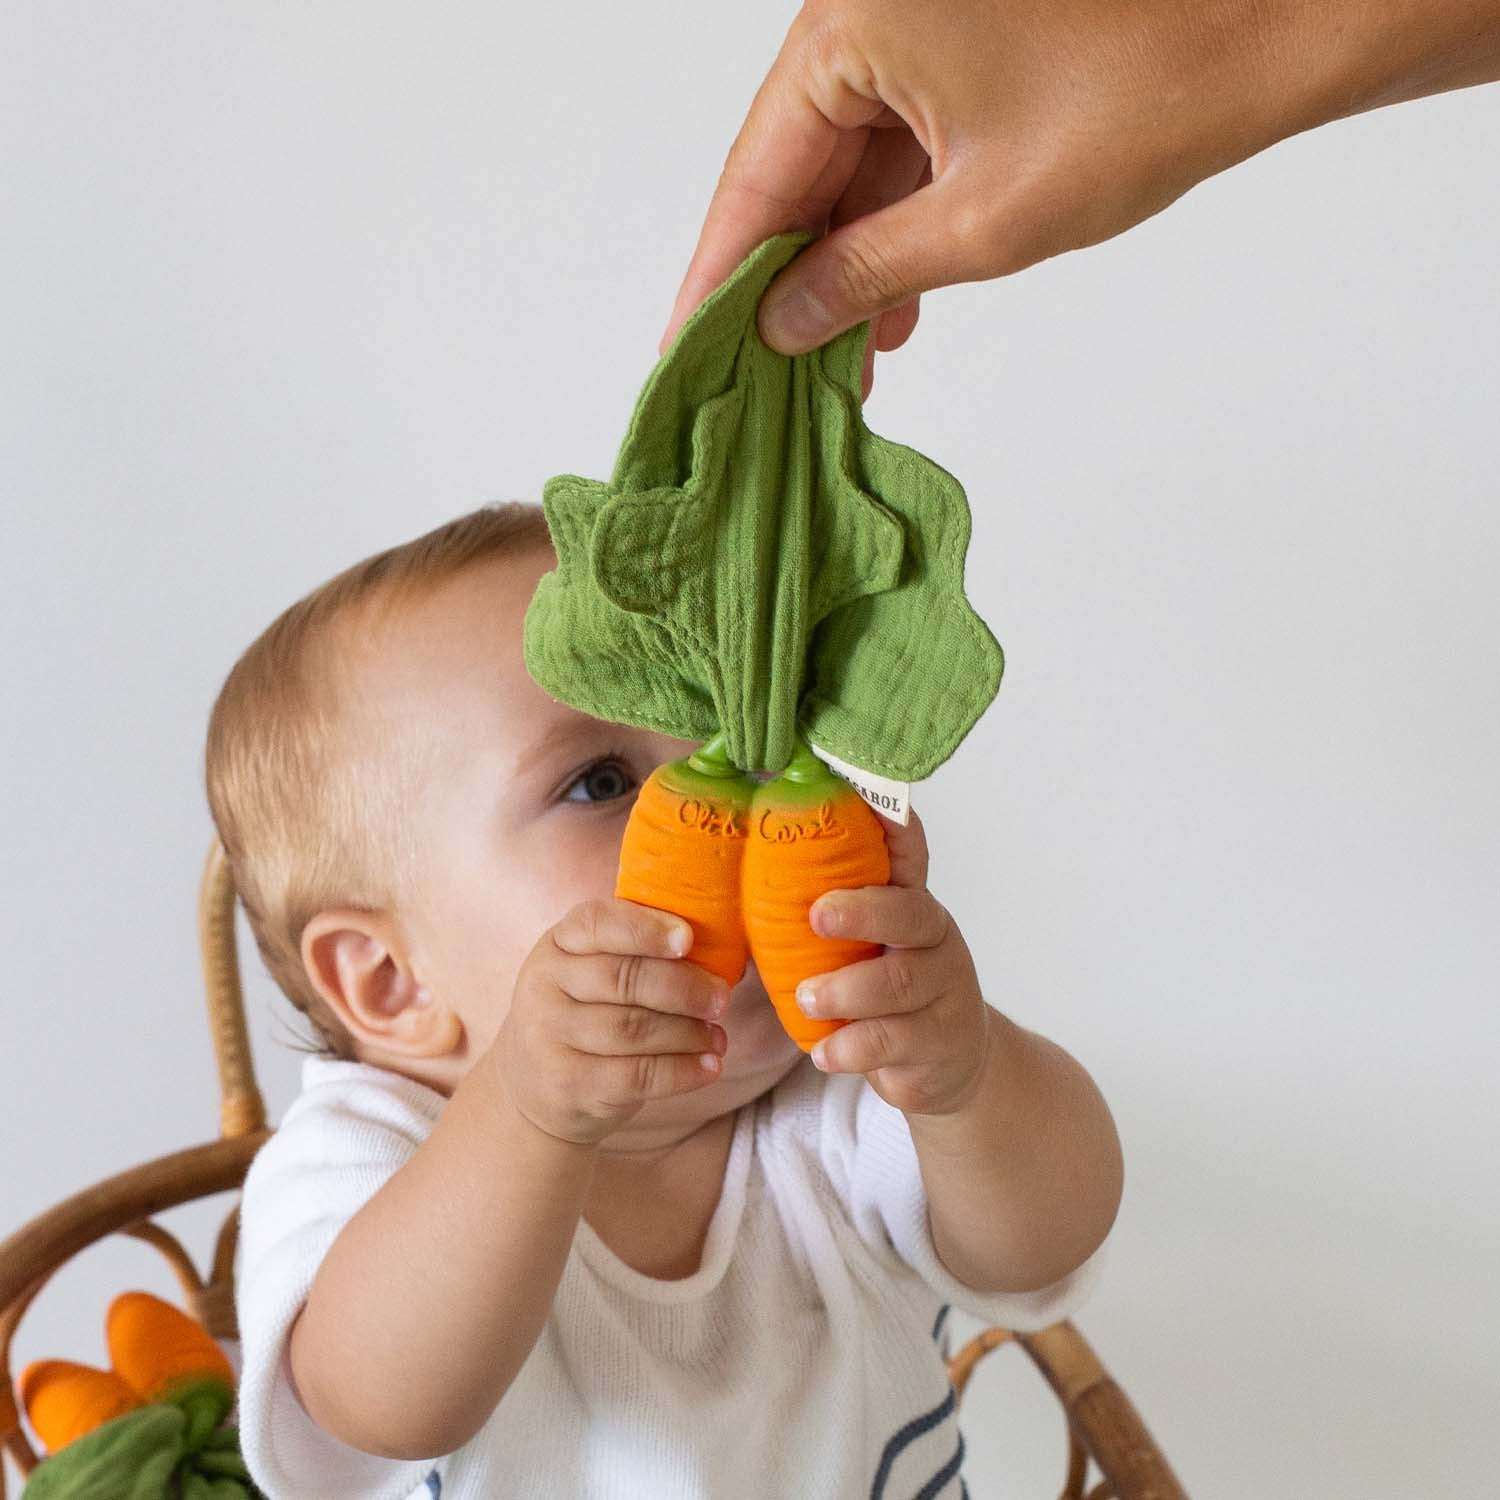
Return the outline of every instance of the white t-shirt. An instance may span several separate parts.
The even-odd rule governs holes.
[[[799,1500],[967,1498],[944,1324],[950,1307],[1022,1333],[1069,1317],[1093,1290],[1109,1240],[1068,1277],[1030,1294],[981,1293],[954,1279],[936,1257],[918,1160],[905,1118],[856,1074],[822,1074],[808,1059],[738,1113],[723,1186],[697,1273],[675,1282],[648,1277],[625,1264],[581,1217],[548,1320],[526,1362],[483,1428],[457,1452],[409,1462],[363,1454],[317,1427],[301,1406],[288,1379],[288,1333],[321,1261],[344,1224],[420,1146],[447,1100],[421,1083],[373,1065],[311,1057],[302,1062],[302,1090],[251,1165],[244,1186],[235,1273],[242,1358],[238,1404],[242,1450],[255,1482],[276,1500]]]

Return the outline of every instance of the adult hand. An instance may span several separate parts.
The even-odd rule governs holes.
[[[663,354],[690,313],[764,238],[794,228],[822,233],[766,289],[757,325],[763,339],[783,354],[803,352],[868,318],[873,334],[865,356],[865,395],[869,394],[875,351],[899,348],[914,329],[923,290],[1007,274],[1056,254],[1106,240],[1161,210],[1201,180],[1302,129],[1380,105],[1500,77],[1500,0],[1131,0],[808,0],[793,22],[729,153],[659,348]]]

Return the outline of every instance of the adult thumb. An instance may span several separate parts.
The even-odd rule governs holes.
[[[854,325],[894,308],[931,289],[967,278],[971,273],[962,250],[968,237],[955,232],[952,192],[942,192],[943,182],[932,182],[885,208],[843,224],[806,246],[770,284],[761,301],[756,325],[762,339],[777,352],[790,355],[814,349]]]

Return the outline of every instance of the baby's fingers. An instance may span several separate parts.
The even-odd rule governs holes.
[[[932,948],[941,944],[951,931],[951,919],[946,909],[929,892],[890,885],[830,890],[819,897],[810,908],[809,920],[814,931],[822,935],[863,940],[901,948]]]
[[[551,930],[552,941],[563,952],[573,954],[622,954],[679,956],[687,952],[692,940],[692,927],[682,918],[632,901],[600,898],[577,903]]]
[[[596,1064],[621,1065],[617,1070],[623,1078],[629,1074],[628,1063],[644,1064],[652,1059],[668,1066],[675,1061],[693,1062],[700,1053],[721,1057],[727,1049],[727,1037],[721,1026],[683,1016],[669,1016],[639,1007],[610,1005],[580,1007],[569,1023],[568,1044]]]
[[[567,1096],[587,1100],[612,1112],[637,1107],[646,1100],[670,1097],[700,1086],[718,1076],[728,1041],[723,1029],[707,1022],[637,1006],[598,1003],[569,1005],[565,1021]]]
[[[652,1012],[709,1019],[722,1015],[727,1005],[729,989],[723,980],[688,960],[643,956],[631,953],[600,953],[565,957],[558,961],[552,977],[566,994],[588,1006],[602,1003],[606,1006],[637,1008]]]

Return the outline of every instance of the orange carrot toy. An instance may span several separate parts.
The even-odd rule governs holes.
[[[802,741],[782,775],[757,787],[750,810],[750,832],[742,873],[742,910],[751,950],[759,973],[784,1029],[805,1053],[846,1022],[806,1018],[795,1002],[795,989],[802,979],[882,954],[882,944],[818,935],[810,927],[809,908],[827,890],[887,884],[891,866],[881,819],[849,784],[833,774]]]
[[[751,955],[784,1029],[804,1052],[846,1022],[808,1019],[795,1004],[795,987],[803,979],[882,953],[881,944],[817,935],[810,926],[809,908],[826,890],[884,884],[889,880],[889,858],[881,821],[849,784],[832,773],[801,739],[783,774],[759,785],[728,762],[720,735],[686,758],[659,766],[642,788],[625,830],[615,894],[684,917],[695,932],[689,959],[736,985]]]
[[[234,1388],[234,1371],[220,1346],[195,1320],[167,1302],[144,1291],[129,1291],[116,1296],[106,1314],[106,1341],[113,1370],[136,1391],[144,1403],[173,1398],[193,1382],[210,1379],[231,1393]]]
[[[237,1429],[222,1425],[235,1400],[235,1378],[232,1366],[217,1342],[187,1314],[149,1293],[131,1290],[113,1299],[106,1317],[107,1370],[54,1358],[28,1363],[17,1381],[22,1407],[47,1456],[31,1473],[25,1492],[27,1500],[97,1500],[118,1496],[149,1500],[170,1495],[211,1500],[260,1497],[239,1451]]]
[[[740,869],[746,845],[748,812],[755,784],[727,760],[721,735],[685,758],[658,766],[642,787],[627,824],[617,876],[616,895],[684,917],[694,930],[690,959],[734,986],[746,969],[748,949],[739,911]]]
[[[24,1368],[18,1382],[19,1394],[32,1429],[48,1453],[54,1453],[85,1434],[142,1404],[138,1393],[114,1372],[65,1360],[50,1359],[31,1362]]]

